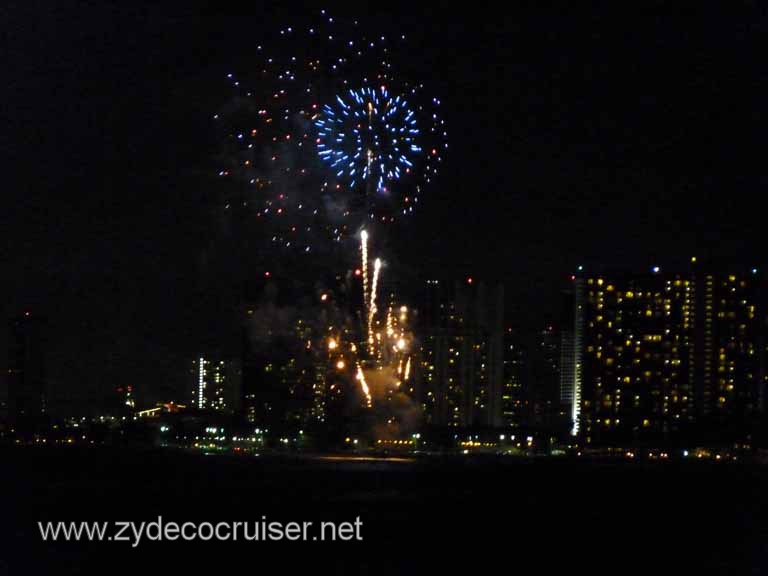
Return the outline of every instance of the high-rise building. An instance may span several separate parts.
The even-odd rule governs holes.
[[[744,417],[758,409],[760,396],[761,353],[760,346],[761,327],[759,311],[759,291],[757,273],[737,274],[718,274],[704,272],[697,275],[694,286],[698,286],[697,301],[697,321],[696,377],[702,384],[696,392],[697,416],[719,421],[738,414]]]
[[[33,424],[37,423],[45,416],[47,398],[46,375],[46,328],[45,320],[27,311],[21,316],[11,321],[10,328],[8,370],[6,377],[8,393],[8,419],[20,425],[24,423]]]
[[[504,426],[503,407],[504,373],[503,286],[489,287],[470,278],[462,282],[445,283],[437,280],[427,281],[417,309],[419,321],[417,333],[421,342],[419,395],[427,424],[439,427],[500,427]]]
[[[679,438],[701,438],[704,429],[717,430],[722,440],[726,440],[726,430],[737,435],[759,407],[761,373],[760,329],[757,276],[753,274],[735,274],[704,271],[693,268],[690,272],[667,274],[656,268],[646,274],[592,274],[573,279],[573,325],[563,339],[562,399],[571,401],[575,431],[587,444],[660,443]]]
[[[246,324],[244,344],[243,379],[243,407],[247,420],[265,427],[297,429],[325,422],[327,418],[329,384],[326,377],[329,359],[310,345],[315,336],[312,322],[297,317],[283,320],[292,324],[283,335],[267,334],[267,338],[255,337],[252,325]]]
[[[213,359],[201,355],[193,361],[190,372],[191,378],[191,405],[194,409],[226,413],[236,412],[239,408],[240,388],[241,377],[239,363],[231,360]]]
[[[583,351],[582,346],[584,307],[584,284],[582,278],[574,276],[572,280],[572,286],[566,293],[561,329],[560,360],[560,403],[565,410],[570,421],[571,435],[578,436],[579,429],[581,405],[581,391]]]
[[[625,278],[596,276],[587,279],[585,288],[584,349],[581,395],[581,418],[582,432],[587,441],[634,441],[645,438],[652,440],[664,439],[692,420],[694,404],[692,371],[695,307],[694,293],[689,280],[681,277],[652,274]]]
[[[530,365],[528,389],[526,393],[526,402],[528,406],[526,417],[527,423],[533,428],[548,432],[555,436],[562,436],[570,420],[570,413],[567,406],[561,403],[561,358],[562,336],[561,330],[554,323],[550,323],[536,333],[536,338],[530,353]]]
[[[527,404],[524,382],[527,368],[524,350],[514,332],[509,328],[505,331],[504,338],[503,368],[502,411],[502,420],[505,428],[519,429],[525,420]]]

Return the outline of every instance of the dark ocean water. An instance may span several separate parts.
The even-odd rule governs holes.
[[[655,464],[497,458],[396,461],[270,457],[239,457],[160,451],[9,448],[0,451],[0,574],[391,574],[681,574],[768,574],[768,470],[747,464],[673,463]],[[128,542],[42,542],[37,521],[156,521],[160,515],[165,522],[278,521],[362,521],[361,541],[259,542],[143,541],[135,548]]]

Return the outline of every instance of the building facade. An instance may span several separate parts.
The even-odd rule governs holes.
[[[527,368],[525,351],[518,338],[509,327],[504,333],[502,407],[502,419],[504,428],[519,429],[527,418],[528,398],[525,387],[525,379]]]
[[[722,273],[694,268],[685,273],[665,273],[656,267],[646,274],[609,273],[584,275],[573,280],[573,325],[563,347],[562,399],[570,404],[573,416],[573,432],[587,444],[614,445],[633,443],[659,444],[686,439],[726,440],[746,437],[749,420],[759,409],[764,365],[760,351],[761,333],[759,294],[759,279],[755,273]]]
[[[501,285],[489,287],[470,278],[460,282],[427,281],[418,306],[418,334],[420,341],[420,373],[418,389],[425,420],[428,425],[439,427],[483,427],[492,428],[505,426],[503,400],[505,387],[504,372],[503,289]]]
[[[193,361],[190,371],[191,381],[191,405],[194,409],[223,413],[233,413],[238,411],[239,407],[241,373],[239,361],[223,360],[201,355]]]

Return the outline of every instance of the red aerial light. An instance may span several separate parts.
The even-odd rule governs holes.
[[[265,272],[265,277],[270,277],[270,272],[268,271]]]
[[[468,277],[467,279],[467,283],[470,284],[474,283],[473,282],[473,278],[472,277]]]

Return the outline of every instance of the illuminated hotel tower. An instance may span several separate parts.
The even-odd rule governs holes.
[[[201,356],[192,362],[191,373],[193,377],[192,396],[192,406],[197,409],[221,412],[229,412],[236,410],[238,381],[239,371],[234,363],[221,360],[211,360]]]
[[[726,432],[733,433],[733,440],[744,434],[749,420],[759,410],[760,384],[763,372],[760,344],[759,280],[756,270],[738,274],[702,270],[694,266],[689,273],[663,273],[657,266],[645,274],[612,273],[587,275],[573,280],[573,335],[564,335],[561,388],[562,400],[570,402],[574,423],[573,432],[587,444],[661,443],[676,437],[716,433],[724,441]]]

